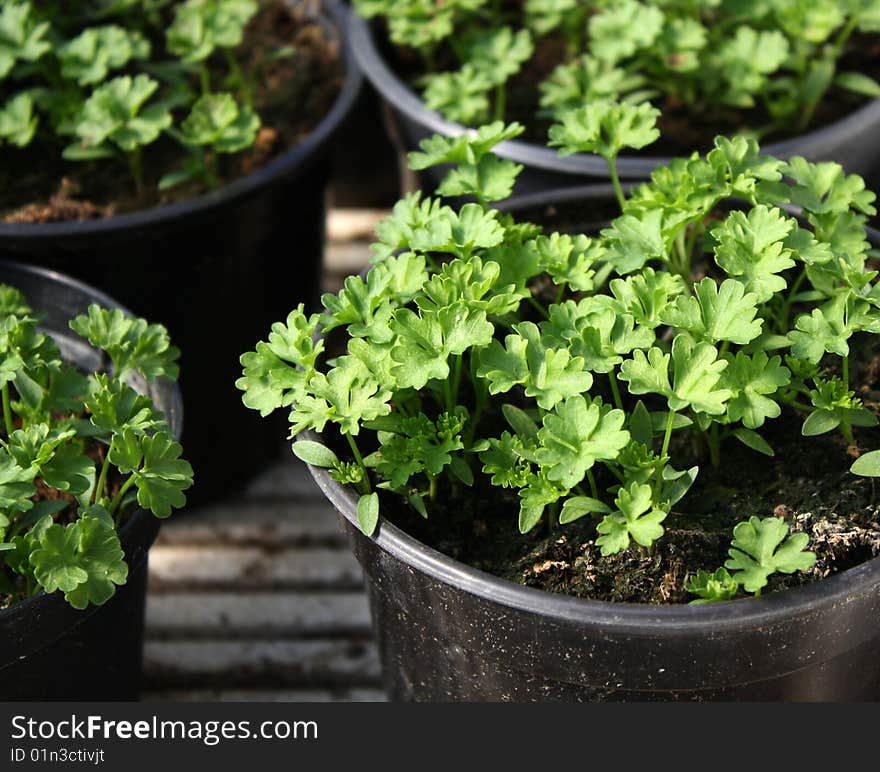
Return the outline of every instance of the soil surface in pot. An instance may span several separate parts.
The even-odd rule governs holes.
[[[752,133],[763,143],[783,140],[799,133],[791,127],[762,133],[761,128],[770,124],[772,118],[762,104],[750,109],[717,108],[704,105],[688,105],[673,96],[659,95],[650,101],[662,112],[658,124],[662,136],[656,142],[639,152],[640,155],[665,157],[711,150],[714,136],[734,134],[738,132]],[[548,131],[553,122],[542,115],[538,85],[547,79],[557,66],[569,60],[564,36],[551,34],[538,41],[534,53],[519,72],[508,81],[505,118],[506,122],[519,121],[527,128],[520,140],[543,145],[547,143]],[[422,92],[418,82],[428,72],[416,51],[396,46],[389,41],[383,23],[373,26],[380,51],[393,70],[417,92]],[[853,36],[838,64],[838,72],[857,71],[880,80],[880,34],[859,34]],[[816,110],[806,131],[812,131],[839,120],[865,103],[867,98],[839,88],[831,88]],[[458,61],[450,50],[442,48],[435,53],[436,72],[459,69]]]
[[[283,0],[261,0],[261,10],[248,26],[238,56],[243,72],[253,73],[253,105],[262,123],[254,146],[234,155],[220,154],[214,159],[220,186],[252,173],[302,142],[326,115],[340,91],[344,75],[338,44],[328,36],[328,32],[301,8],[293,8]],[[206,191],[201,182],[192,182],[159,192],[157,182],[165,174],[180,167],[187,153],[167,135],[145,149],[143,162],[144,184],[139,192],[124,159],[93,162],[67,162],[61,157],[62,145],[41,143],[39,134],[27,149],[5,150],[4,164],[0,170],[0,220],[9,223],[40,223],[101,218],[189,199]],[[226,71],[218,69],[211,78],[215,90],[225,89],[222,79]],[[155,50],[164,50],[163,40],[153,41]],[[165,9],[170,21],[172,9]]]

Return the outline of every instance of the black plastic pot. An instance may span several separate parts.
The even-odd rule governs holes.
[[[129,570],[129,579],[105,605],[79,611],[67,605],[61,593],[40,594],[0,612],[0,700],[133,700],[139,697],[140,684],[148,551],[159,531],[159,521],[150,513],[139,509],[119,531]],[[34,310],[44,315],[43,329],[59,343],[64,359],[90,371],[103,364],[102,355],[69,330],[68,320],[85,311],[92,302],[129,312],[112,297],[74,279],[39,267],[0,261],[0,283],[10,284],[23,291]],[[171,383],[132,384],[150,396],[165,415],[174,434],[179,437],[182,426],[182,403],[179,388]]]
[[[350,43],[365,76],[386,102],[392,123],[391,132],[402,153],[417,149],[420,141],[436,133],[447,136],[456,136],[468,131],[467,127],[445,119],[437,112],[427,109],[422,99],[397,76],[383,57],[374,28],[366,21],[352,12],[349,24]],[[872,183],[880,173],[880,100],[874,100],[830,125],[792,138],[763,146],[763,152],[782,158],[801,155],[811,160],[833,160],[843,165],[848,172],[861,174]],[[593,179],[608,179],[607,163],[601,157],[587,154],[560,158],[555,150],[535,143],[513,140],[500,144],[495,151],[498,155],[524,165],[517,186],[519,193],[530,193],[574,185],[582,185]],[[648,178],[655,167],[667,164],[671,157],[623,155],[617,159],[618,173],[622,179],[642,180]],[[434,167],[420,173],[421,187],[431,190],[439,183],[443,175],[442,167]]]
[[[193,501],[211,500],[242,484],[280,450],[278,426],[241,407],[241,394],[233,385],[240,372],[238,357],[264,336],[272,323],[301,301],[313,307],[318,299],[325,226],[325,188],[329,180],[332,141],[361,90],[362,78],[346,42],[346,8],[333,0],[323,0],[320,20],[338,42],[346,71],[341,91],[332,108],[306,140],[265,167],[222,188],[184,202],[95,221],[27,225],[0,223],[0,256],[52,267],[103,288],[138,314],[168,327],[173,341],[183,351],[181,386],[188,419],[184,440],[199,483]]]
[[[589,601],[521,586],[462,564],[421,543],[388,521],[382,521],[375,537],[365,538],[358,526],[355,493],[332,480],[326,470],[309,467],[316,482],[338,512],[355,553],[366,575],[387,693],[392,700],[409,701],[871,701],[880,699],[880,556],[815,584],[756,598],[695,606],[662,606]],[[525,218],[588,231],[604,223],[617,207],[612,186],[591,186],[513,198],[502,207]],[[880,232],[869,231],[871,243],[880,247]]]

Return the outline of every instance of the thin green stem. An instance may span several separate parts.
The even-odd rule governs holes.
[[[8,382],[3,384],[2,389],[2,403],[3,415],[7,438],[9,438],[13,432],[13,422],[10,401],[9,386]]]
[[[841,430],[848,444],[852,445],[854,440],[849,413],[845,410],[841,422]],[[849,371],[849,359],[847,355],[842,358],[842,372],[841,377],[847,391],[849,391],[850,378]]]
[[[363,488],[362,492],[367,494],[371,492],[371,487],[368,473],[361,454],[354,438],[351,434],[345,434],[347,440],[357,463],[363,474]]]
[[[103,493],[110,465],[109,458],[114,449],[116,437],[112,437],[103,462],[100,474],[95,483],[92,495],[92,504],[98,503],[99,499],[103,497]]]
[[[659,497],[662,484],[662,474],[671,439],[676,411],[670,410],[668,414],[667,422],[660,455],[656,469],[656,478],[653,493],[653,498],[656,503]]]
[[[452,403],[449,408],[450,413],[457,403],[460,387],[462,375],[462,355],[456,355],[453,367],[452,394]]]
[[[606,158],[610,176],[621,211],[624,209],[625,203],[625,197],[621,185],[617,171],[614,157]]]
[[[598,499],[599,497],[597,485],[592,470],[588,469],[587,472],[587,477],[589,484],[592,497]]]
[[[612,367],[608,374],[609,382],[615,405],[618,409],[623,410],[623,405],[617,381],[616,373]]]
[[[211,91],[210,72],[206,64],[202,63],[200,66],[200,83],[202,94],[207,96]]]
[[[435,475],[428,474],[429,480],[429,492],[428,490],[429,497],[432,501],[436,500],[437,488],[437,476]]]
[[[795,297],[798,293],[800,288],[807,276],[805,267],[800,273],[792,285],[790,290],[785,298],[777,321],[778,329],[781,333],[787,332],[789,328],[788,326],[791,308]]]
[[[119,524],[119,519],[122,513],[115,514],[125,495],[131,488],[135,481],[134,474],[127,479],[111,502],[108,508],[108,513],[114,516],[114,521],[118,528]]]
[[[506,87],[503,83],[497,86],[495,93],[494,114],[496,120],[503,121],[506,110]]]

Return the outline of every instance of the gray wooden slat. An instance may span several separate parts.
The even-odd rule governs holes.
[[[173,690],[165,691],[147,691],[142,696],[142,701],[147,702],[362,702],[387,702],[387,696],[381,689],[351,688],[340,687],[332,690],[326,689],[231,690],[203,690],[197,689],[182,691]]]
[[[194,593],[152,594],[148,597],[146,616],[148,638],[195,637],[221,638],[301,636],[306,637],[331,636],[369,637],[372,633],[369,606],[364,592],[317,593],[273,592],[237,594],[239,593]]]
[[[145,689],[180,687],[227,689],[243,687],[252,689],[267,685],[274,687],[302,687],[339,685],[377,687],[380,680],[380,668],[377,650],[372,643],[334,640],[198,641],[146,641],[144,648]]]
[[[278,549],[255,547],[215,546],[179,546],[157,545],[149,553],[150,592],[203,588],[240,590],[251,588],[279,589],[315,587],[354,588],[362,586],[363,580],[360,568],[352,553],[346,549],[316,548],[284,548]]]
[[[291,499],[280,501],[242,501],[222,504],[196,510],[176,519],[172,518],[162,524],[156,545],[191,545],[290,546],[315,543],[345,544],[345,537],[338,516],[327,501],[307,499]]]
[[[322,501],[326,500],[309,473],[306,465],[290,452],[285,452],[274,463],[248,483],[242,494],[243,498],[250,500],[267,497],[289,499],[312,499]]]

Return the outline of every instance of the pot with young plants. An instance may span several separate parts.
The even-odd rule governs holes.
[[[880,531],[872,478],[880,473],[877,417],[878,289],[864,222],[875,197],[837,165],[765,156],[754,140],[718,138],[709,155],[674,161],[632,192],[616,191],[617,217],[587,233],[552,232],[488,205],[509,197],[519,168],[489,151],[520,130],[498,123],[463,138],[432,137],[412,159],[417,165],[454,164],[442,187],[445,195],[475,199],[456,208],[416,193],[405,198],[377,228],[371,269],[324,299],[324,313],[307,315],[298,307],[242,360],[243,403],[266,414],[288,408],[294,447],[339,513],[366,574],[388,694],[401,700],[854,700],[880,697]],[[587,123],[572,138],[562,126],[556,138],[564,153],[594,150]],[[568,217],[573,226],[598,213],[588,199]],[[629,142],[608,127],[600,133],[625,149]],[[654,129],[646,124],[638,141],[649,142]]]
[[[6,700],[138,699],[140,683],[148,550],[157,535],[159,520],[185,504],[184,490],[192,484],[192,468],[181,456],[182,401],[176,385],[178,350],[171,344],[165,327],[135,317],[104,293],[67,276],[25,264],[0,262],[0,347],[3,416],[0,435],[0,697]]]
[[[393,135],[404,154],[433,133],[454,137],[489,120],[518,120],[529,127],[524,137],[498,146],[497,155],[525,166],[518,188],[520,193],[584,184],[585,179],[609,176],[603,157],[589,153],[564,161],[545,147],[547,127],[567,112],[601,100],[651,103],[661,110],[661,141],[652,148],[620,158],[616,169],[623,179],[645,179],[656,166],[667,164],[672,157],[711,149],[713,136],[738,132],[761,139],[766,152],[783,159],[800,154],[811,160],[835,160],[849,171],[866,176],[880,174],[878,62],[880,58],[880,16],[874,3],[798,0],[775,3],[709,4],[630,0],[613,3],[553,2],[491,3],[486,0],[449,0],[439,8],[429,0],[355,0],[350,25],[350,41],[365,75],[385,101]],[[432,189],[441,181],[444,169],[421,170],[421,188]]]
[[[347,47],[344,21],[347,9],[333,0],[300,4],[278,0],[193,0],[165,3],[44,4],[20,0],[2,5],[0,27],[10,30],[0,50],[0,137],[4,199],[0,205],[0,255],[52,267],[103,288],[137,313],[163,322],[186,354],[181,387],[187,410],[187,448],[203,482],[197,499],[215,498],[242,482],[276,450],[267,426],[237,409],[234,357],[295,299],[317,303],[332,142],[361,88],[361,77]],[[230,453],[225,439],[236,434],[248,453]]]

